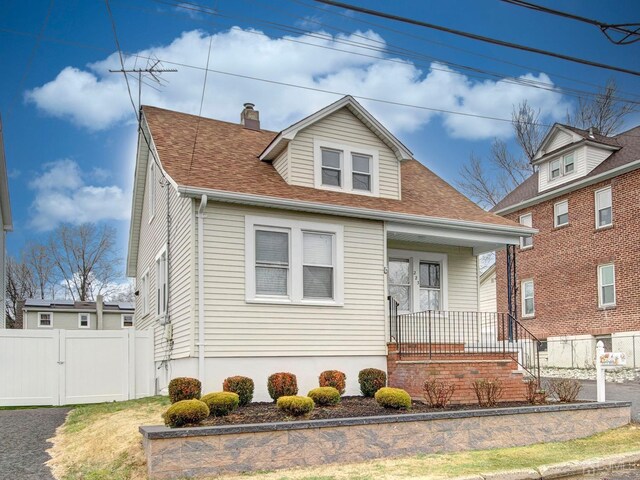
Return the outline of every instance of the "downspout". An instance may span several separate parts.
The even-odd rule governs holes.
[[[198,245],[197,256],[198,278],[198,371],[198,376],[200,381],[204,386],[205,380],[205,324],[204,301],[204,235],[203,231],[205,215],[205,211],[207,204],[207,195],[202,194],[200,203],[197,214],[197,239]]]

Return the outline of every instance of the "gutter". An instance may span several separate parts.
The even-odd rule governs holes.
[[[198,245],[197,254],[198,276],[198,368],[198,374],[200,382],[204,385],[205,379],[205,325],[204,302],[204,236],[203,229],[204,219],[206,218],[205,211],[207,205],[208,199],[206,194],[202,194],[200,204],[196,215],[197,221],[197,237]]]
[[[542,194],[532,198],[492,212],[496,214],[501,215],[511,213],[547,200],[594,184],[608,179],[634,170],[640,166],[640,159],[590,177],[587,177],[582,181],[566,185],[556,189],[552,189]]]
[[[535,234],[538,230],[530,227],[518,226],[495,225],[486,223],[398,213],[354,207],[350,207],[266,196],[194,187],[181,186],[177,188],[181,195],[194,197],[207,196],[209,200],[258,206],[281,208],[310,212],[361,218],[372,220],[389,221],[431,227],[449,228],[453,230],[459,230],[475,232],[502,234],[510,234],[516,236],[527,236]]]

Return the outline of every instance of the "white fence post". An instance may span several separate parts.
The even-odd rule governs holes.
[[[59,330],[55,330],[58,349],[58,365],[57,369],[58,375],[58,401],[55,405],[66,405],[66,353],[66,331],[61,329]]]
[[[596,348],[596,356],[595,360],[596,370],[597,396],[597,402],[605,402],[605,372],[601,364],[601,357],[604,353],[604,345],[602,341],[598,341]]]

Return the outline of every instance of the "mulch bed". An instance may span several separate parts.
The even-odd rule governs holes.
[[[302,417],[292,417],[279,410],[273,402],[254,402],[245,407],[241,407],[226,417],[209,417],[203,421],[202,425],[212,426],[216,425],[247,424],[309,420],[379,416],[395,414],[420,413],[434,412],[443,410],[431,408],[423,402],[413,401],[411,411],[386,409],[378,405],[375,399],[358,396],[343,397],[339,405],[327,407],[316,407],[309,415]],[[454,405],[447,408],[443,411],[468,410],[482,408],[477,405]],[[504,402],[498,404],[498,407],[516,407],[530,405],[526,402]]]

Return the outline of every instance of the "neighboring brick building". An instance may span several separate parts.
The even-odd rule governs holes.
[[[493,211],[507,218],[536,228],[540,231],[531,239],[523,239],[516,255],[518,316],[529,330],[540,339],[549,339],[549,361],[560,366],[580,365],[591,360],[596,339],[602,338],[608,347],[633,353],[640,343],[640,126],[613,137],[605,137],[593,132],[556,124],[550,131],[533,161],[538,170],[496,206]],[[507,311],[507,281],[505,251],[497,252],[497,303],[499,311]],[[576,341],[579,341],[580,359],[576,360]],[[552,351],[552,345],[566,351]],[[637,339],[627,340],[634,334],[638,335]]]

